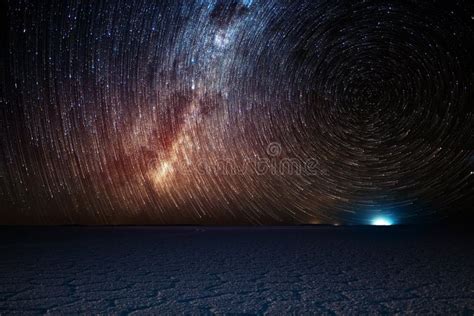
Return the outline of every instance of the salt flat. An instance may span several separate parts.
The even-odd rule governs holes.
[[[257,314],[316,313],[321,314],[400,313],[472,314],[474,310],[474,254],[472,250],[472,235],[435,228],[403,227],[273,227],[247,228],[173,227],[96,227],[2,228],[0,234],[0,314],[209,314],[246,313]]]

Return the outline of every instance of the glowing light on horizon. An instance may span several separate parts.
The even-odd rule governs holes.
[[[385,217],[376,217],[371,221],[371,225],[380,226],[389,226],[393,225],[393,221],[389,218]]]

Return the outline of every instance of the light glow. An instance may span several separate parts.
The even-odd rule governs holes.
[[[372,220],[371,224],[377,226],[389,226],[393,224],[393,221],[388,218],[384,217],[377,217]]]

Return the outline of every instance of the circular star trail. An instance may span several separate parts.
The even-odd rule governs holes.
[[[416,1],[227,1],[213,0],[169,1],[112,1],[14,1],[3,7],[1,79],[0,223],[67,224],[261,224],[284,223],[368,223],[376,216],[388,216],[398,223],[438,220],[469,206],[473,192],[473,76],[474,10],[467,0],[445,4]]]

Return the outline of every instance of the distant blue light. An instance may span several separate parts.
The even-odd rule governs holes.
[[[372,219],[371,224],[377,226],[388,226],[393,225],[393,220],[387,217],[381,216],[379,216]]]

